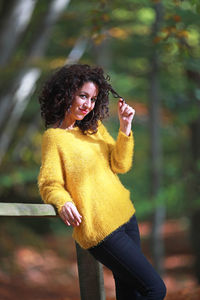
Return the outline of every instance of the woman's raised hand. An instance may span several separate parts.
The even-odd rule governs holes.
[[[130,134],[131,130],[131,126],[133,118],[135,114],[135,110],[132,107],[125,103],[125,102],[121,97],[118,103],[118,113],[120,124],[120,130],[126,134],[128,137]]]
[[[71,202],[66,202],[62,207],[60,212],[59,213],[60,216],[66,225],[76,227],[74,226],[79,226],[82,220],[82,216],[79,213],[75,205]]]

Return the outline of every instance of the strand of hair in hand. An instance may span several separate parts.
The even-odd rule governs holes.
[[[118,98],[122,99],[123,102],[126,103],[123,97],[121,97],[111,86],[110,91],[112,94],[114,98]]]

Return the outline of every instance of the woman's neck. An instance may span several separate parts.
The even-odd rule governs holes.
[[[75,124],[75,121],[71,122],[69,119],[65,119],[63,120],[62,120],[59,127],[63,129],[73,129]]]

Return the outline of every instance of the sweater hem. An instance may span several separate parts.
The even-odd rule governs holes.
[[[81,241],[79,241],[74,237],[74,233],[72,236],[77,243],[78,243],[80,247],[86,250],[88,250],[100,245],[101,243],[105,241],[114,233],[119,230],[120,230],[120,228],[130,221],[130,220],[135,214],[135,208],[134,211],[130,216],[127,221],[124,222],[111,232],[102,239],[99,241],[95,243],[94,241],[94,243],[90,243],[91,244],[90,246],[86,246],[86,244],[89,244],[89,243],[86,242],[87,243],[81,243]]]

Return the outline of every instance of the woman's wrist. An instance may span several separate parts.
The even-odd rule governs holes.
[[[130,135],[131,131],[131,125],[128,125],[124,126],[120,124],[120,131],[121,131],[128,136]]]

